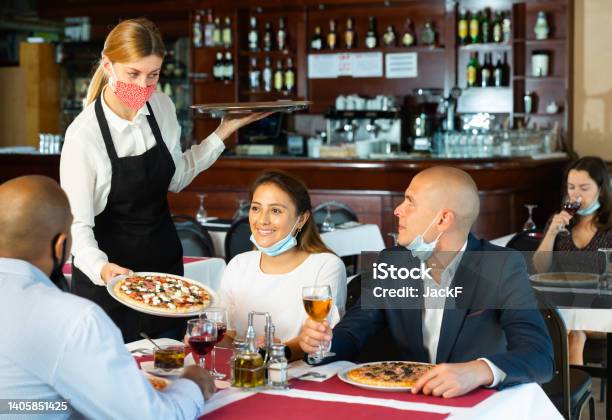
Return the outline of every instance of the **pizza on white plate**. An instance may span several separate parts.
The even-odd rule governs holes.
[[[113,285],[113,291],[118,299],[139,308],[150,310],[164,314],[178,314],[199,312],[210,305],[211,297],[205,288],[193,282],[167,275],[158,274],[144,275],[133,274],[118,281]]]
[[[388,361],[362,365],[351,370],[346,373],[346,377],[354,382],[366,385],[394,388],[403,388],[412,387],[423,374],[436,365],[423,363],[402,361]]]

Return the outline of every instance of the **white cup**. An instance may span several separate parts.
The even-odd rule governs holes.
[[[549,54],[546,52],[534,52],[532,55],[532,75],[535,77],[544,77],[548,76],[549,72]]]

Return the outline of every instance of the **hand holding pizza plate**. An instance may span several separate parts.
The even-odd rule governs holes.
[[[121,303],[135,310],[146,314],[167,317],[190,317],[197,316],[202,310],[219,302],[219,298],[216,292],[209,287],[197,281],[180,276],[171,274],[151,272],[138,272],[130,275],[124,275],[116,276],[107,283],[107,290],[112,297]]]
[[[410,391],[418,379],[427,371],[436,365],[426,363],[402,361],[385,361],[383,362],[373,362],[356,365],[343,370],[337,374],[339,379],[351,385],[370,390],[389,392],[399,392]]]

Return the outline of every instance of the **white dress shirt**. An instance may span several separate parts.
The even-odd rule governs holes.
[[[194,419],[203,413],[204,401],[199,387],[191,380],[178,379],[162,392],[155,391],[144,375],[140,372],[134,359],[125,347],[119,330],[101,308],[90,301],[61,291],[36,267],[24,261],[14,259],[0,258],[0,330],[3,334],[0,349],[0,396],[4,399],[68,399],[72,408],[86,417],[96,419]],[[55,417],[67,418],[66,414]],[[48,415],[44,418],[56,418]]]
[[[423,344],[428,353],[432,363],[436,363],[438,346],[440,337],[444,311],[445,297],[424,297],[424,305],[422,321]],[[424,279],[424,288],[436,289],[438,290],[448,288],[451,284],[467,245],[467,240],[460,250],[443,271],[441,275],[441,280],[439,285],[434,279]],[[504,372],[486,358],[478,358],[487,363],[493,374],[493,382],[487,387],[495,387],[507,376]]]
[[[68,195],[74,219],[72,226],[73,247],[71,252],[75,259],[75,265],[97,285],[105,285],[100,276],[101,267],[109,261],[106,254],[99,249],[93,231],[95,217],[105,210],[111,186],[112,170],[110,161],[95,113],[94,102],[84,109],[67,129],[60,164],[60,175],[61,185]],[[160,92],[155,92],[149,101],[164,141],[173,159],[176,169],[168,190],[176,193],[187,186],[198,174],[212,165],[224,149],[224,144],[214,132],[203,141],[183,153],[180,144],[180,127],[177,120],[175,106],[168,96]],[[132,121],[125,120],[114,113],[102,99],[103,110],[118,157],[138,156],[155,146],[156,142],[146,117],[149,113],[147,106],[143,106]]]

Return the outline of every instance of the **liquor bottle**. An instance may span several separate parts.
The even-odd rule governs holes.
[[[460,11],[458,23],[458,39],[460,45],[465,45],[469,43],[468,32],[468,18],[466,9],[462,8]]]
[[[396,35],[394,30],[392,26],[390,24],[386,29],[385,33],[383,35],[383,45],[387,47],[395,47],[396,45]]]
[[[414,29],[414,26],[410,18],[407,18],[404,25],[403,30],[404,31],[401,40],[401,44],[405,47],[409,47],[415,44],[416,40]]]
[[[543,11],[539,11],[537,15],[536,23],[534,28],[535,38],[538,40],[543,40],[548,38],[550,30],[547,20],[546,13]]]
[[[287,60],[287,64],[284,75],[284,83],[285,89],[287,93],[291,93],[294,91],[295,87],[295,70],[293,66],[292,58],[288,58]]]
[[[211,46],[221,46],[222,44],[222,36],[220,19],[221,18],[217,17],[214,20],[214,25],[212,35],[212,41],[213,45]]]
[[[195,48],[199,48],[203,46],[202,38],[202,34],[201,17],[200,11],[196,11],[196,13],[194,17],[193,30],[193,44]]]
[[[263,42],[263,47],[264,51],[271,51],[272,49],[272,29],[271,24],[270,22],[266,22],[264,31]]]
[[[248,40],[249,50],[254,52],[259,50],[259,34],[257,28],[257,21],[255,16],[250,16],[250,30],[248,34]]]
[[[350,49],[354,47],[355,45],[355,33],[353,27],[353,21],[351,17],[347,18],[346,29],[344,35],[344,42],[345,48]]]
[[[226,48],[230,48],[232,44],[232,34],[231,21],[230,17],[226,17],[224,23],[224,25],[222,33],[222,42],[224,47]]]
[[[375,18],[373,17],[369,17],[368,29],[365,40],[365,44],[367,48],[372,49],[377,47],[378,41],[376,31],[376,25]]]
[[[216,59],[213,66],[213,76],[215,80],[223,80],[223,79],[225,72],[224,64],[223,59],[223,55],[221,52],[217,52],[216,57]]]
[[[493,42],[499,43],[503,41],[502,21],[503,21],[502,15],[500,11],[497,11],[493,25]]]
[[[312,50],[321,50],[323,47],[323,40],[321,34],[321,29],[320,25],[315,27],[315,32],[311,40],[310,46]]]
[[[251,58],[249,73],[249,87],[251,91],[260,91],[260,71],[257,67],[257,59],[254,57]]]
[[[331,19],[329,23],[329,32],[327,35],[327,48],[331,50],[335,49],[337,45],[337,41],[336,26],[335,20]]]
[[[501,56],[498,59],[497,63],[495,66],[493,73],[493,84],[495,87],[499,87],[504,86],[505,77],[504,76],[504,65],[503,67]]]
[[[480,73],[480,87],[487,87],[492,85],[491,81],[492,77],[492,69],[491,71],[492,66],[489,60],[490,57],[488,53],[484,53],[484,62],[481,68]]]
[[[227,51],[225,54],[224,73],[224,80],[229,81],[233,80],[234,76],[234,68],[232,56],[231,52]]]
[[[478,80],[479,65],[478,58],[478,53],[475,52],[470,55],[470,59],[467,66],[467,87],[476,87]]]
[[[264,91],[269,92],[271,92],[272,88],[272,76],[271,61],[269,57],[266,57],[263,72],[262,74],[263,78]]]
[[[207,13],[206,22],[204,26],[204,45],[211,48],[214,44],[213,39],[213,33],[215,26],[214,20],[213,18],[212,9],[208,9]]]
[[[285,51],[287,48],[287,32],[285,26],[285,19],[281,17],[279,20],[279,26],[277,32],[277,46],[279,51]]]
[[[480,24],[481,40],[482,43],[490,43],[492,38],[491,29],[491,25],[489,9],[487,7],[483,12]]]
[[[505,86],[509,86],[510,84],[510,77],[511,71],[510,66],[507,60],[507,56],[506,52],[504,52],[503,57],[503,74],[502,85]]]
[[[427,21],[425,24],[424,28],[421,33],[421,44],[423,45],[427,45],[431,46],[435,45],[436,41],[436,34],[435,30],[431,21]]]
[[[481,38],[480,33],[480,22],[481,18],[480,16],[480,12],[472,11],[470,19],[469,30],[471,43],[480,43]]]
[[[274,88],[277,92],[281,92],[283,90],[284,74],[283,70],[282,61],[281,60],[277,60],[276,67],[276,69],[274,73]]]
[[[503,42],[510,42],[512,36],[511,19],[510,12],[506,11],[503,18],[502,23]]]

